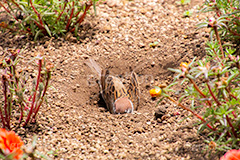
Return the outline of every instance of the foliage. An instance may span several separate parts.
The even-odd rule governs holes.
[[[234,39],[239,40],[240,38],[240,1],[238,0],[206,0],[201,10],[203,12],[211,12],[215,13],[215,19],[219,19],[217,21],[218,23],[220,19],[223,20],[225,25],[221,25],[224,23],[219,23],[218,27],[218,31],[221,37],[226,39],[229,40]],[[203,23],[198,25],[204,26],[204,27],[209,24],[206,22]],[[211,38],[214,33],[214,30],[212,30],[211,34]]]
[[[37,72],[37,78],[31,79],[29,73],[28,75],[29,70],[24,70],[19,63],[21,62],[21,58],[18,55],[21,50],[10,50],[10,48],[7,52],[8,56],[1,60],[0,65],[1,69],[2,91],[3,101],[0,108],[0,117],[2,122],[3,128],[11,129],[11,125],[10,121],[15,115],[19,114],[19,125],[24,122],[23,126],[25,126],[30,122],[35,122],[36,117],[40,107],[45,99],[45,97],[51,76],[51,71],[53,67],[52,63],[47,63],[39,54],[35,59],[38,67]],[[32,83],[32,88],[27,88],[30,84],[30,79]],[[26,64],[29,66],[32,66],[30,64]],[[26,116],[26,119],[23,117]]]
[[[184,17],[188,17],[192,16],[193,12],[190,10],[186,10],[183,14]]]
[[[175,2],[180,5],[185,5],[190,3],[192,1],[190,0],[180,0]]]
[[[180,63],[181,69],[168,69],[176,73],[177,73],[173,81],[170,85],[161,87],[161,95],[174,103],[180,107],[190,112],[199,119],[200,119],[198,131],[209,130],[209,139],[205,141],[209,143],[208,148],[220,151],[225,151],[231,149],[235,149],[239,148],[240,144],[240,88],[239,84],[240,80],[240,56],[236,55],[236,49],[229,45],[223,44],[224,40],[234,40],[239,37],[239,16],[235,17],[240,13],[236,1],[220,0],[218,1],[210,1],[214,3],[214,7],[208,0],[205,4],[209,10],[209,8],[216,12],[216,18],[211,18],[206,22],[201,23],[197,26],[200,28],[205,27],[210,27],[212,35],[211,37],[211,41],[206,43],[207,46],[206,51],[207,54],[205,58],[197,61],[195,57],[190,63],[184,62]],[[186,88],[177,102],[172,96],[176,92],[172,87],[179,84],[182,85],[186,85]],[[183,99],[192,101],[189,107],[182,104]],[[203,9],[203,11],[207,11],[207,9]],[[173,92],[173,94],[169,94],[169,92]],[[198,113],[200,109],[200,115]],[[216,38],[214,39],[213,34]]]
[[[35,37],[35,41],[39,35],[43,35],[56,36],[64,34],[68,32],[73,32],[77,33],[78,28],[83,21],[89,9],[93,5],[96,12],[95,4],[99,0],[47,0],[49,1],[41,0],[5,0],[2,2],[0,2],[0,6],[1,6],[5,9],[4,12],[9,14],[13,18],[14,22],[13,24],[8,24],[5,22],[0,23],[0,27],[14,31],[19,31],[23,33],[29,34]]]

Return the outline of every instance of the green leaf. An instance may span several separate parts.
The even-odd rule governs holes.
[[[155,106],[155,109],[159,104],[164,98],[163,96],[157,103]]]
[[[179,69],[168,68],[168,70],[174,72],[178,73],[182,73],[183,72]]]
[[[37,144],[37,137],[38,139],[37,135],[34,135],[33,137],[32,146],[34,149]]]
[[[208,27],[208,23],[207,22],[203,22],[198,24],[197,25],[197,29],[205,28]]]
[[[42,156],[40,157],[46,160],[51,160],[49,157],[40,152],[36,150],[37,151],[35,151],[37,155]]]
[[[228,84],[239,74],[238,70],[237,72],[232,73],[227,80],[227,84]]]
[[[45,12],[44,11],[43,16],[48,16],[55,15],[55,13],[53,12]]]
[[[38,31],[37,31],[34,37],[34,41],[36,41],[38,37],[41,33],[43,31],[40,30]]]
[[[45,28],[50,37],[52,36],[51,32],[48,27],[49,26],[45,25]]]
[[[185,76],[190,79],[194,79],[193,80],[195,79],[192,75],[188,74]]]
[[[188,10],[184,12],[183,15],[184,17],[188,17],[192,16],[193,12]]]
[[[96,0],[93,0],[93,5],[95,16],[97,16],[96,4]]]
[[[175,82],[170,84],[165,88],[169,88],[179,83],[177,82]]]

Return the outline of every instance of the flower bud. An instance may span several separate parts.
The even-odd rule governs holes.
[[[155,87],[155,88],[150,90],[149,92],[152,97],[159,97],[160,96],[162,91],[161,92],[161,88],[157,87]]]

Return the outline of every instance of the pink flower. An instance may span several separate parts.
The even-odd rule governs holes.
[[[214,17],[210,17],[212,18],[209,18],[209,21],[208,26],[211,27],[212,27],[217,23],[215,18]]]
[[[232,149],[234,150],[229,150],[227,153],[226,152],[224,156],[219,159],[222,160],[240,160],[240,149],[238,150]]]

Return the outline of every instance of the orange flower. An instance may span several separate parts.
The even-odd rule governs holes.
[[[224,156],[219,159],[221,160],[239,160],[240,158],[240,149],[238,150],[232,149],[234,150],[230,150],[226,153],[225,154]]]
[[[13,153],[15,159],[20,159],[23,153],[23,151],[19,148],[24,144],[23,142],[19,136],[14,133],[16,132],[12,131],[6,131],[5,129],[1,128],[0,129],[0,148],[5,155],[11,154]]]
[[[189,63],[185,62],[181,62],[180,66],[186,68],[188,67]]]
[[[159,87],[154,87],[156,88],[152,89],[149,91],[151,96],[154,97],[159,97],[161,94],[161,88]]]
[[[185,62],[181,62],[181,64],[180,65],[183,72],[186,72],[190,63]]]

